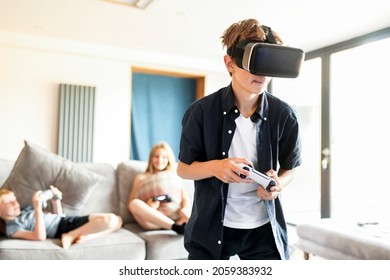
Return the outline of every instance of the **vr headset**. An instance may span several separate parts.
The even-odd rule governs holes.
[[[304,53],[302,49],[279,45],[278,46],[270,28],[266,26],[262,26],[266,33],[266,41],[264,42],[246,40],[240,41],[235,45],[227,49],[227,54],[234,58],[237,66],[248,71],[254,75],[274,77],[291,78],[296,78],[299,74],[301,65],[304,60]]]

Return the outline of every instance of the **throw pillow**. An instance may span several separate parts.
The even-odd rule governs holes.
[[[9,176],[3,186],[13,191],[15,194],[19,203],[22,208],[32,204],[32,196],[35,191],[48,189],[50,185],[57,187],[62,193],[62,201],[63,207],[78,211],[82,209],[89,199],[94,189],[104,180],[103,176],[77,166],[70,161],[56,154],[50,152],[27,141],[24,141],[24,146]]]
[[[139,188],[136,197],[146,202],[150,198],[155,197],[153,196],[168,195],[171,199],[171,200],[179,204],[181,203],[181,192],[183,188],[182,182],[180,177],[173,171],[163,171],[152,174],[146,174],[143,180],[139,182]]]
[[[182,195],[183,186],[182,179],[173,171],[163,171],[152,174],[144,174],[144,178],[139,182],[139,188],[136,197],[146,202],[147,200],[156,196],[168,195],[170,199],[169,203],[164,201],[160,203],[158,210],[165,214],[167,216],[176,221],[180,216],[179,209],[180,211],[182,200]]]

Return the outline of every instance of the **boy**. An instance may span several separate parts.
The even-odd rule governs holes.
[[[61,192],[57,188],[50,186],[55,196],[51,201],[53,213],[44,213],[42,209],[43,200],[41,195],[42,191],[35,192],[32,199],[33,205],[20,210],[20,206],[13,192],[7,189],[0,189],[0,218],[5,221],[5,235],[10,238],[15,238],[31,240],[44,240],[47,238],[61,238],[62,246],[65,250],[75,243],[80,243],[87,240],[113,232],[122,226],[122,221],[121,217],[111,213],[92,214],[88,216],[66,216],[62,214],[62,208],[61,201],[55,198],[61,196]]]
[[[185,246],[189,254],[188,259],[228,259],[236,254],[241,259],[289,259],[286,225],[281,207],[280,194],[293,178],[294,169],[301,164],[300,154],[301,148],[297,118],[292,108],[287,104],[266,91],[270,77],[253,75],[242,67],[242,62],[233,56],[232,50],[238,43],[253,42],[268,42],[268,37],[272,36],[278,44],[282,44],[280,37],[269,29],[261,25],[254,19],[248,19],[233,24],[223,33],[222,42],[228,53],[224,57],[225,65],[231,77],[231,85],[192,103],[183,116],[178,169],[178,175],[185,179],[195,179],[195,189],[193,210],[185,230]],[[268,175],[276,181],[276,185],[268,191],[258,184],[249,179],[242,179],[239,175],[249,176],[249,172],[243,169],[240,164],[250,165],[255,169]]]

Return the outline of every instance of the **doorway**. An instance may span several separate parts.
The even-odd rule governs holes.
[[[130,159],[147,161],[151,147],[157,142],[164,141],[170,144],[177,160],[179,150],[181,130],[181,122],[183,114],[189,105],[197,98],[204,96],[204,83],[205,77],[197,75],[141,68],[132,68],[132,76],[131,117],[131,128]]]

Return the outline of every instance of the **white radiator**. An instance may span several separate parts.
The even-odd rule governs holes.
[[[93,158],[94,115],[95,95],[96,87],[76,85],[60,84],[60,101],[59,122],[58,145],[58,154],[74,162],[92,162]]]

